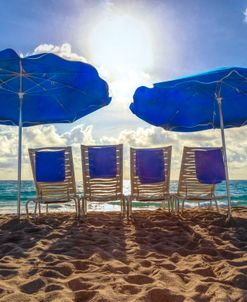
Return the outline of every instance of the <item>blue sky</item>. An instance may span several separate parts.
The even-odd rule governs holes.
[[[0,49],[13,48],[24,55],[39,51],[52,51],[61,54],[65,51],[67,56],[74,55],[85,58],[89,63],[95,65],[102,77],[108,81],[113,96],[111,105],[71,125],[60,125],[50,128],[53,137],[47,137],[46,145],[60,143],[75,145],[81,143],[92,142],[96,143],[123,142],[127,145],[137,145],[176,144],[174,151],[175,171],[179,168],[181,149],[184,144],[193,145],[205,142],[212,145],[220,144],[218,131],[207,131],[200,134],[184,136],[179,134],[167,133],[159,129],[154,129],[131,114],[128,107],[135,89],[139,86],[153,83],[225,66],[240,66],[247,67],[247,0],[174,0],[130,1],[36,0],[0,0]],[[247,159],[247,146],[242,140],[242,149],[236,154],[234,147],[242,137],[246,128],[227,131],[230,163],[233,178],[247,178],[245,163]],[[0,154],[2,163],[7,170],[0,177],[11,178],[15,178],[15,168],[12,160],[16,154],[14,142],[16,136],[12,127],[2,127],[0,131],[0,146],[10,141],[13,147],[9,154]],[[43,143],[34,139],[39,131],[48,131],[44,128],[32,127],[35,129],[27,131],[26,145],[34,147]],[[26,161],[26,171],[23,176],[29,177],[29,164],[24,152],[24,166]],[[244,13],[246,10],[246,23]]]
[[[240,0],[189,0],[183,1],[179,0],[161,1],[112,1],[115,11],[125,13],[140,12],[143,18],[152,19],[155,24],[154,28],[158,37],[156,53],[159,67],[157,65],[155,70],[162,78],[162,71],[166,69],[162,55],[162,50],[166,46],[163,39],[167,33],[173,37],[177,44],[183,48],[181,53],[183,64],[179,73],[187,73],[188,67],[193,72],[198,70],[212,68],[225,65],[246,65],[246,59],[245,51],[247,44],[247,24],[243,22],[243,13],[246,8],[247,2]],[[73,47],[74,51],[82,55],[87,55],[87,38],[89,27],[95,23],[101,11],[106,10],[108,1],[58,0],[1,0],[0,5],[1,18],[0,23],[0,49],[11,47],[21,52],[31,52],[38,44],[49,43],[59,45],[65,42],[70,43]],[[176,64],[174,56],[174,62],[169,62]]]

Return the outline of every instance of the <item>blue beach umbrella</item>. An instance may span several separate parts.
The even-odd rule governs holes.
[[[199,74],[170,81],[154,84],[154,88],[139,87],[134,94],[134,100],[130,107],[131,111],[140,118],[153,125],[162,127],[167,130],[172,131],[189,132],[220,128],[221,132],[225,170],[228,207],[228,219],[231,215],[231,205],[229,185],[229,179],[224,129],[228,128],[244,126],[247,122],[247,68],[230,67],[232,68],[222,68]]]
[[[62,123],[71,123],[84,116],[100,108],[109,104],[111,100],[108,93],[108,87],[106,82],[100,78],[95,68],[90,65],[85,63],[66,60],[56,55],[49,53],[35,55],[24,57],[20,57],[13,49],[7,49],[0,52],[0,124],[19,126],[18,163],[18,196],[17,213],[20,218],[21,171],[22,139],[22,128],[41,124]]]

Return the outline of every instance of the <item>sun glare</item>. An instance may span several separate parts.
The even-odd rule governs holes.
[[[145,68],[151,67],[153,63],[152,38],[151,30],[145,22],[133,16],[122,15],[120,16],[114,16],[100,20],[94,27],[89,34],[89,44],[90,56],[95,63],[107,69],[112,73],[124,72],[127,70],[145,70]]]

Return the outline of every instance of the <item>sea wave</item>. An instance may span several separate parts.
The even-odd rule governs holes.
[[[0,213],[16,213],[17,188],[17,181],[0,181]],[[230,182],[231,200],[233,206],[247,206],[247,180],[235,180]],[[25,204],[27,200],[35,197],[36,193],[34,183],[31,181],[23,181],[22,185],[21,210],[24,214],[25,210]],[[116,202],[112,202],[106,204],[90,203],[89,210],[100,211],[118,211],[120,206]],[[50,207],[52,211],[74,211],[74,204],[60,204],[58,205],[51,205]],[[151,210],[156,208],[160,206],[152,202],[146,203],[134,202],[133,207],[136,208],[147,208]],[[219,184],[216,189],[216,195],[225,195],[225,184]],[[130,183],[127,179],[124,182],[124,194],[130,194]],[[171,185],[171,191],[176,193],[177,186],[177,182],[172,180]],[[219,202],[219,206],[223,207],[227,205],[227,201],[226,199]],[[78,192],[82,192],[82,184],[78,182],[77,186]],[[192,207],[197,206],[193,203],[186,203],[185,206]],[[209,204],[207,202],[201,206]],[[30,204],[31,209],[34,204]]]

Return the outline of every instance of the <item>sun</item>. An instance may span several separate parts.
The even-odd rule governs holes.
[[[127,70],[144,70],[152,66],[153,62],[153,42],[151,29],[142,19],[135,16],[125,15],[115,15],[103,18],[96,23],[89,34],[89,50],[92,61],[106,69],[112,73],[124,72]]]

